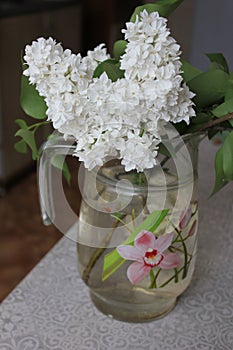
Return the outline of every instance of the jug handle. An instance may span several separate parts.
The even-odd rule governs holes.
[[[37,179],[39,194],[39,198],[40,206],[41,210],[42,220],[45,225],[49,225],[53,223],[60,231],[64,233],[67,231],[67,227],[63,227],[62,220],[58,220],[58,217],[55,212],[54,208],[53,173],[54,167],[52,164],[52,160],[54,156],[60,155],[64,156],[64,161],[66,155],[72,155],[75,149],[74,142],[74,138],[70,138],[64,139],[64,137],[58,134],[52,136],[48,141],[43,144],[38,160],[37,167]],[[72,226],[77,220],[77,216],[70,207],[67,201],[64,191],[62,183],[62,171],[56,173],[56,192],[59,193],[59,202],[61,206],[60,213],[62,212],[62,218],[68,217]]]

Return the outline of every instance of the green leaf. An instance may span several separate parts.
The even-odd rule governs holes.
[[[217,69],[215,70],[211,70],[200,74],[188,82],[188,85],[191,91],[197,95],[193,99],[194,103],[196,104],[197,108],[202,108],[210,106],[219,103],[224,96],[228,84],[229,76],[226,72],[221,70]]]
[[[16,132],[15,136],[18,136],[22,138],[25,143],[29,146],[32,151],[32,157],[35,161],[37,159],[38,155],[37,144],[36,146],[34,131],[30,131],[29,129],[20,129]]]
[[[103,72],[107,72],[106,73],[110,79],[114,82],[120,78],[123,78],[124,76],[124,71],[120,69],[118,65],[118,61],[110,59],[109,59],[100,63],[95,69],[93,77],[96,78],[100,77]]]
[[[214,109],[212,111],[213,115],[217,117],[221,117],[233,112],[233,96],[232,98],[227,100],[218,106]]]
[[[171,153],[169,151],[165,146],[163,143],[160,143],[158,147],[158,153],[170,158],[171,157]]]
[[[116,60],[119,60],[120,58],[124,53],[127,45],[127,41],[123,40],[119,40],[114,43],[113,51],[114,55],[114,56]]]
[[[114,214],[112,216],[117,219],[121,219],[122,215],[122,214],[118,212],[114,212]]]
[[[197,113],[196,117],[194,117],[191,119],[191,123],[194,124],[204,124],[208,122],[208,121],[212,119],[210,114],[202,112],[198,113]]]
[[[157,3],[151,3],[136,7],[130,19],[131,22],[135,22],[136,20],[136,16],[140,14],[144,9],[149,13],[157,11],[161,17],[167,17],[185,0],[159,0],[155,2]]]
[[[210,129],[207,131],[208,139],[210,140],[215,137],[215,136],[219,134],[219,131],[215,129]]]
[[[222,145],[219,149],[216,154],[215,161],[215,182],[213,192],[212,190],[212,195],[219,191],[221,188],[225,186],[228,182],[233,180],[233,131],[226,136],[226,137]]]
[[[177,131],[180,135],[182,135],[186,133],[187,133],[188,126],[186,122],[182,121],[178,123],[172,123],[173,126]]]
[[[219,64],[215,62],[211,62],[209,65],[208,70],[217,70],[215,69],[223,70],[222,66]]]
[[[233,82],[232,77],[228,82],[227,88],[225,94],[225,102],[227,103],[228,100],[232,100],[233,98]],[[228,123],[230,123],[230,124],[233,128],[233,120],[229,120]],[[230,113],[229,111],[228,113]],[[230,103],[231,105],[231,102]]]
[[[221,189],[227,184],[227,182],[224,178],[223,165],[222,167],[223,162],[222,157],[222,153],[220,150],[216,153],[215,160],[215,182],[213,190],[211,194],[212,195],[213,195],[219,191]]]
[[[71,176],[67,163],[65,161],[65,156],[63,155],[56,155],[52,157],[51,162],[52,165],[63,172],[63,174],[66,179],[68,183],[69,184],[70,184]]]
[[[223,54],[221,53],[207,53],[206,55],[212,63],[215,63],[219,66],[217,67],[221,67],[221,69],[222,69],[227,73],[229,73],[229,68],[226,60]]]
[[[21,106],[24,112],[28,115],[34,118],[38,119],[42,119],[46,118],[46,113],[47,107],[43,97],[39,95],[38,91],[36,90],[35,85],[30,84],[29,81],[28,77],[22,75],[21,82],[21,93],[20,100]]]
[[[154,232],[155,230],[161,223],[164,219],[168,213],[169,209],[164,209],[166,210],[158,211],[154,211],[146,218],[122,244],[125,245],[133,245],[135,237],[143,230],[148,230],[146,231]],[[116,249],[115,249],[104,257],[104,262],[102,278],[103,282],[105,280],[117,270],[125,261],[120,255],[117,251]]]
[[[128,245],[126,244],[131,244],[131,246],[134,242],[135,237],[143,230],[148,230],[146,231],[154,232],[157,228],[162,222],[167,215],[169,210],[167,209],[165,209],[161,211],[154,211],[141,223],[127,239],[123,244]]]
[[[202,73],[201,71],[193,66],[188,62],[182,59],[182,66],[181,71],[182,69],[182,75],[185,82],[187,82],[191,80],[197,76]]]
[[[187,129],[186,132],[189,133],[194,133],[200,131],[202,128],[203,124],[190,124]]]
[[[231,99],[233,96],[233,81],[231,77],[230,78],[228,82],[227,89],[226,87],[225,95],[224,97],[225,101]]]
[[[197,131],[201,130],[204,125],[209,122],[212,118],[211,114],[202,112],[198,113],[197,113],[196,117],[191,118],[191,122],[188,126],[186,132],[189,133],[197,132]]]
[[[228,84],[225,94],[225,100],[227,103],[227,101],[232,99],[233,97],[233,81],[231,78],[228,83]],[[228,122],[231,126],[232,128],[233,126],[233,120],[228,120]]]
[[[26,122],[24,121],[26,120],[20,119],[16,119],[15,121],[18,126],[22,129],[28,129],[28,126]]]
[[[20,153],[25,153],[23,154],[27,153],[27,145],[23,139],[21,139],[21,140],[16,143],[15,143],[14,147],[16,151]]]
[[[228,181],[229,181],[233,180],[233,131],[231,131],[226,137],[222,146],[222,150],[221,151],[223,155],[223,165],[224,179]]]

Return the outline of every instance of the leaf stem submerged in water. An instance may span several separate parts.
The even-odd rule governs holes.
[[[122,215],[121,219],[118,218],[115,222],[112,229],[111,230],[104,239],[101,244],[101,247],[97,248],[91,257],[88,263],[83,272],[82,277],[83,281],[86,283],[88,283],[91,271],[98,260],[104,252],[108,243],[109,243],[113,235],[115,230],[118,226],[121,221],[122,223],[122,221],[126,215]]]

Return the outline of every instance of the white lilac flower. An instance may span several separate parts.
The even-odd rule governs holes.
[[[172,106],[169,111],[170,116],[170,121],[177,123],[184,121],[188,124],[190,119],[190,117],[194,117],[195,116],[195,112],[192,106],[194,105],[189,101],[194,97],[194,95],[188,88],[186,84],[183,84],[179,91],[179,94],[175,105]]]
[[[101,166],[103,165],[103,161],[107,154],[108,156],[109,154],[109,152],[106,153],[106,151],[108,151],[108,147],[106,150],[106,145],[102,143],[102,144],[95,145],[94,147],[85,149],[80,152],[79,150],[76,150],[74,154],[78,157],[80,161],[83,161],[85,167],[89,169],[90,170],[94,169],[97,166]]]
[[[91,105],[98,109],[98,107],[102,106],[109,97],[111,94],[112,85],[112,81],[108,78],[107,74],[105,72],[99,77],[101,78],[94,78],[92,84],[91,82],[89,86],[87,92],[88,99]],[[95,113],[97,112],[96,110]]]
[[[89,169],[102,165],[108,156],[120,157],[126,171],[134,170],[141,171],[152,167],[156,164],[157,148],[161,139],[159,126],[161,121],[177,123],[184,120],[188,124],[190,117],[195,116],[192,99],[193,95],[183,81],[181,74],[180,47],[171,36],[167,24],[167,20],[159,16],[157,12],[149,14],[144,10],[136,19],[135,23],[127,23],[126,28],[123,32],[128,43],[125,51],[120,60],[120,68],[125,71],[124,76],[113,83],[105,72],[99,78],[93,78],[93,74],[98,64],[110,58],[103,43],[92,51],[88,51],[87,56],[83,57],[79,54],[74,54],[69,50],[63,50],[62,45],[51,38],[47,39],[41,38],[26,46],[24,59],[27,67],[23,74],[28,77],[30,83],[35,85],[40,95],[44,97],[48,108],[46,112],[54,127],[66,137],[73,136],[76,141],[76,149],[74,153],[85,165]]]
[[[85,141],[83,138],[83,146],[81,150],[80,149],[80,145],[77,145],[77,147],[74,153],[74,155],[78,156],[79,160],[83,162],[85,167],[90,170],[94,169],[97,166],[102,166],[104,163],[105,159],[109,157],[110,156],[116,157],[117,155],[116,151],[109,141],[102,140],[96,141],[90,146],[90,144],[86,145],[85,144],[84,145]]]
[[[51,100],[47,100],[48,109],[47,110],[47,114],[49,119],[53,120],[53,124],[55,129],[58,129],[64,124],[68,121],[73,119],[73,108],[71,104],[70,105],[65,103],[66,102],[61,99],[49,99]]]
[[[144,169],[148,169],[153,167],[156,163],[156,154],[157,156],[156,146],[154,142],[152,142],[148,135],[144,134],[143,136],[136,135],[131,132],[128,132],[128,137],[123,146],[120,150],[120,155],[122,159],[122,163],[125,167],[126,171],[129,171],[135,169],[139,172],[143,171]]]
[[[191,99],[194,95],[190,93],[186,86],[182,85],[180,53],[180,47],[170,35],[170,32],[166,25],[166,19],[159,17],[158,13],[153,13],[149,14],[144,10],[136,19],[136,23],[126,23],[126,29],[122,31],[125,35],[125,39],[129,41],[125,53],[121,58],[121,68],[125,70],[125,76],[130,80],[138,81],[141,85],[142,101],[144,100],[144,106],[153,111],[156,119],[161,119],[168,122],[170,121],[175,123],[183,120],[189,123],[189,118],[195,115]],[[155,126],[150,120],[150,130]]]
[[[99,63],[104,61],[110,58],[110,56],[107,52],[106,47],[105,49],[105,44],[101,43],[103,44],[98,45],[93,51],[89,50],[87,53],[87,56],[82,59],[83,63],[85,63],[87,67],[87,74],[90,79],[92,79],[93,73],[98,64]]]
[[[29,81],[33,84],[37,83],[44,79],[48,77],[50,73],[50,67],[57,63],[61,62],[61,58],[63,50],[60,44],[56,44],[56,41],[51,38],[47,39],[47,40],[43,38],[39,38],[37,41],[33,41],[32,45],[27,45],[25,49],[25,54],[24,59],[28,66],[28,68],[24,71],[24,75],[29,76]]]
[[[173,61],[176,62],[175,67],[180,68],[181,64],[177,64],[177,57],[180,53],[180,47],[170,35],[170,32],[166,25],[166,19],[159,16],[157,12],[150,13],[149,15],[145,9],[140,15],[140,19],[138,15],[135,23],[126,23],[126,29],[121,31],[125,34],[125,39],[129,41],[125,53],[121,58],[121,69],[125,70],[125,74],[126,78],[131,79],[143,80],[146,79],[156,79],[158,68],[165,66]]]
[[[113,85],[112,89],[112,93],[110,97],[108,106],[110,112],[113,111],[113,116],[112,120],[116,121],[121,122],[129,127],[133,127],[140,130],[141,128],[142,117],[141,108],[141,89],[138,83],[134,81],[130,81],[124,78],[116,81]]]

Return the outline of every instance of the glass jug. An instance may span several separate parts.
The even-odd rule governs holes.
[[[42,216],[45,224],[54,223],[65,235],[67,230],[63,221],[68,218],[70,226],[78,222],[76,236],[71,237],[77,245],[78,269],[81,277],[90,290],[90,296],[95,306],[104,313],[120,320],[132,322],[141,322],[155,319],[168,313],[175,306],[177,298],[190,284],[195,265],[197,245],[198,209],[197,174],[199,135],[186,135],[162,140],[166,148],[161,150],[160,162],[153,168],[139,174],[134,171],[126,172],[118,159],[107,159],[103,165],[90,171],[81,166],[79,172],[78,181],[82,197],[79,216],[72,212],[63,190],[61,173],[53,177],[53,157],[64,157],[73,153],[75,147],[73,138],[65,140],[59,135],[49,140],[44,146],[38,164],[38,179]],[[56,200],[63,206],[56,209]]]

